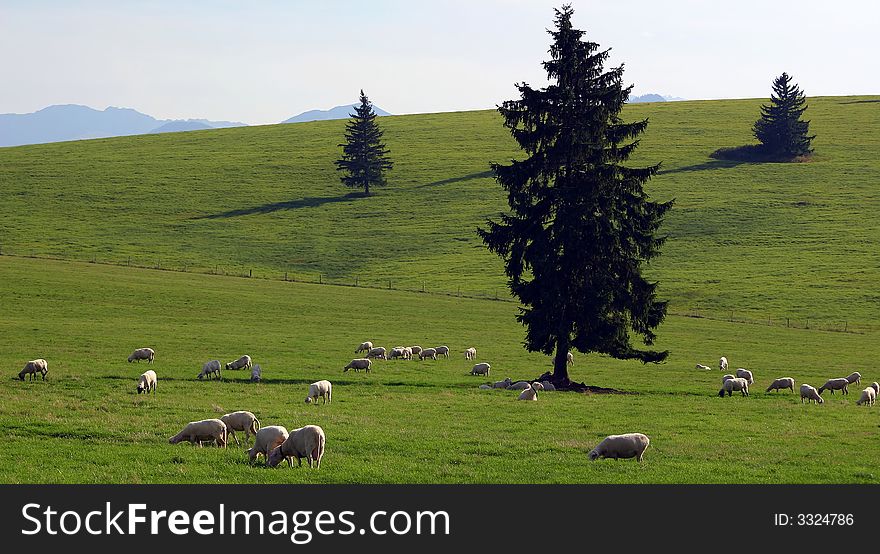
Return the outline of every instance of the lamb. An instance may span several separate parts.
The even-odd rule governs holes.
[[[19,380],[24,381],[27,374],[30,380],[35,379],[37,373],[41,373],[42,377],[44,381],[48,372],[48,366],[45,359],[36,359],[27,362],[23,369],[19,372],[18,377]]]
[[[246,451],[249,457],[250,464],[254,462],[258,455],[262,454],[264,459],[268,460],[269,452],[282,444],[288,438],[289,434],[286,428],[282,426],[267,426],[260,429],[257,433],[255,439],[254,446]]]
[[[305,399],[305,403],[310,403],[314,402],[316,404],[319,396],[323,398],[323,403],[325,404],[331,401],[332,385],[330,381],[326,380],[321,380],[309,385],[308,394],[307,398]]]
[[[727,371],[728,367],[728,362],[727,358],[722,356],[719,361],[719,369],[722,371]]]
[[[815,388],[808,384],[802,384],[800,388],[801,399],[803,405],[805,399],[811,402],[816,402],[823,405],[824,401],[823,399]]]
[[[354,369],[357,373],[362,369],[367,370],[365,371],[370,372],[371,368],[371,360],[366,358],[361,358],[357,359],[354,359],[347,365],[343,368],[343,372],[346,372],[350,369]]]
[[[221,379],[221,362],[218,360],[212,360],[204,364],[202,369],[197,377],[200,381],[207,375],[209,379],[213,378],[213,375],[216,375],[218,379]]]
[[[474,360],[476,357],[476,349],[473,347],[469,347],[471,348],[466,349],[464,353],[466,360]]]
[[[139,376],[137,387],[137,394],[144,393],[149,394],[151,391],[155,393],[157,382],[157,374],[152,370],[148,370]]]
[[[251,382],[261,382],[262,372],[261,367],[259,364],[255,364],[252,368],[251,375]]]
[[[849,381],[845,378],[836,378],[834,379],[830,379],[823,385],[818,389],[818,393],[821,395],[824,390],[830,390],[833,395],[835,390],[842,390],[842,394],[848,394],[848,387]]]
[[[722,377],[722,383],[727,380],[732,379],[736,378],[735,377],[733,374],[727,374]]]
[[[728,396],[732,396],[732,391],[741,391],[742,396],[749,396],[748,383],[747,379],[743,378],[733,378],[724,380],[721,389],[718,393],[720,397],[724,397],[724,393],[727,392]]]
[[[479,363],[474,365],[470,373],[472,375],[490,375],[490,363]]]
[[[524,390],[530,388],[531,386],[530,382],[526,381],[518,381],[508,386],[508,390]]]
[[[225,423],[219,419],[209,419],[188,423],[179,433],[169,439],[169,444],[176,444],[183,441],[188,441],[195,446],[196,442],[201,447],[203,441],[211,441],[216,442],[217,446],[227,447],[228,430]]]
[[[594,460],[601,458],[613,458],[617,460],[624,458],[636,458],[638,462],[642,462],[644,453],[650,443],[649,437],[641,433],[628,433],[620,435],[610,435],[600,442],[594,449],[589,452],[589,459]]]
[[[858,371],[851,373],[850,375],[846,377],[847,380],[850,384],[855,383],[860,384],[861,380],[861,375]]]
[[[574,357],[573,359],[573,354],[570,350],[567,354],[567,365],[573,365]]]
[[[447,358],[449,358],[449,347],[444,345],[445,346],[439,346],[433,349],[437,352],[435,353],[439,356],[442,355],[446,357]]]
[[[260,423],[254,414],[248,411],[237,411],[223,415],[220,419],[226,426],[228,431],[235,440],[237,445],[239,443],[235,435],[235,431],[243,431],[245,434],[245,441],[247,442],[251,434],[256,435],[260,428]]]
[[[876,398],[877,394],[873,388],[869,386],[863,390],[860,399],[856,403],[858,406],[863,404],[868,405],[874,405]]]
[[[542,381],[541,383],[545,391],[555,391],[556,389],[555,385],[553,384],[549,381]]]
[[[366,358],[377,358],[386,359],[386,348],[382,347],[374,347],[367,352]]]
[[[787,377],[776,379],[769,385],[765,392],[768,392],[772,390],[789,389],[793,392],[794,391],[795,381],[793,378]]]
[[[128,358],[128,362],[137,361],[138,363],[142,360],[147,360],[149,364],[154,362],[155,353],[153,349],[144,347],[146,348],[139,348],[132,352],[132,353]]]
[[[708,366],[707,366],[700,364],[696,364],[696,369],[705,370],[710,370],[712,369]]]
[[[507,389],[512,383],[512,380],[508,377],[501,381],[494,382],[491,386],[491,388],[495,389],[499,388],[503,389]]]
[[[416,345],[414,346],[408,347],[411,349],[413,356],[418,356],[422,350],[423,350],[421,346]]]
[[[746,379],[750,385],[754,383],[752,372],[743,368],[738,368],[736,371],[736,377]]]
[[[537,390],[543,390],[543,385],[538,382],[532,382],[529,388],[523,390],[519,396],[517,400],[522,400],[537,401]]]
[[[298,467],[302,467],[301,458],[306,458],[311,468],[314,459],[316,469],[320,467],[320,463],[324,454],[326,438],[322,428],[315,425],[308,425],[291,432],[286,440],[279,446],[270,451],[267,463],[268,467],[275,467],[281,462],[282,458],[287,459],[290,468],[292,465],[292,457],[297,457]]]
[[[435,348],[427,348],[420,351],[418,355],[420,361],[426,358],[430,358],[436,361],[437,357],[437,352]]]
[[[252,367],[252,361],[250,355],[243,355],[238,359],[232,362],[225,364],[225,370],[231,370],[248,369]]]
[[[354,353],[356,354],[362,352],[369,352],[373,347],[373,343],[369,341],[368,341],[361,343]]]

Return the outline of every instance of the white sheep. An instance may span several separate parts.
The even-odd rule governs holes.
[[[262,378],[262,372],[260,364],[254,364],[252,368],[251,375],[251,382],[260,382]]]
[[[406,352],[405,347],[396,347],[392,348],[388,355],[388,359],[390,360],[398,358],[406,359]]]
[[[501,389],[507,389],[512,383],[512,379],[508,377],[504,379],[505,380],[494,382],[491,386],[491,388],[496,389],[500,388]]]
[[[808,384],[802,384],[800,388],[800,392],[802,403],[803,404],[805,400],[809,400],[811,402],[816,402],[819,404],[823,404],[824,400],[816,389],[816,388]]]
[[[252,367],[252,361],[250,355],[243,355],[238,359],[232,362],[225,364],[225,370],[231,370],[248,369]]]
[[[188,423],[179,433],[169,439],[169,444],[176,444],[183,441],[188,441],[193,445],[198,444],[201,448],[202,442],[211,441],[216,442],[217,446],[227,447],[228,432],[225,423],[219,419],[209,419]]]
[[[567,351],[567,365],[573,365],[574,359],[573,354],[570,350],[568,353]]]
[[[36,359],[27,362],[23,369],[18,373],[18,380],[25,381],[25,374],[31,380],[35,379],[37,373],[41,373],[42,377],[44,381],[48,372],[48,365],[45,359]]]
[[[361,343],[354,353],[356,354],[362,352],[369,352],[373,347],[373,343],[369,341],[368,341]]]
[[[855,383],[860,384],[861,380],[861,374],[857,371],[852,373],[848,376],[846,378],[850,384]]]
[[[373,358],[386,359],[386,347],[375,347],[370,349],[365,358]]]
[[[138,377],[137,390],[137,394],[144,393],[149,394],[151,391],[155,393],[157,382],[157,374],[152,370],[148,370]]]
[[[476,357],[476,349],[473,347],[469,347],[471,348],[466,349],[464,353],[466,360],[474,360]]]
[[[532,384],[528,381],[519,381],[507,386],[508,390],[523,390],[528,389]]]
[[[603,440],[594,448],[589,453],[589,460],[595,460],[599,458],[612,458],[618,460],[622,458],[631,458],[635,457],[640,463],[643,459],[644,453],[650,443],[649,437],[641,433],[628,433],[620,435],[610,435]]]
[[[528,388],[523,390],[519,396],[517,400],[522,400],[537,401],[537,390],[543,390],[543,385],[538,382],[533,382]]]
[[[206,375],[211,380],[215,374],[219,380],[221,377],[221,362],[218,360],[212,360],[205,363],[201,371],[197,377],[201,381]]]
[[[492,390],[494,387],[492,385],[486,384],[481,384],[480,386],[479,384],[479,389],[484,390]]]
[[[449,359],[449,347],[444,345],[445,346],[439,346],[434,348],[435,351],[437,355],[438,356],[442,355]]]
[[[411,347],[405,347],[404,350],[404,359],[411,360],[413,357],[413,352]]]
[[[728,361],[726,357],[722,356],[719,361],[719,369],[722,371],[727,371],[728,367]]]
[[[732,391],[741,391],[742,396],[749,396],[748,383],[747,379],[737,377],[739,378],[728,379],[724,380],[720,391],[719,392],[719,396],[724,397],[724,393],[727,392],[728,396],[732,396]]]
[[[874,389],[877,396],[880,396],[880,383],[876,382],[874,382],[869,386]]]
[[[863,404],[868,405],[874,405],[876,398],[877,394],[873,387],[868,386],[862,392],[860,399],[856,403],[858,406]]]
[[[768,386],[765,392],[768,392],[772,390],[789,389],[794,393],[795,380],[789,377],[785,377],[776,379]]]
[[[149,364],[154,362],[155,353],[153,349],[144,347],[145,348],[139,348],[132,352],[132,353],[128,358],[128,362],[137,361],[138,363],[142,360],[147,360]]]
[[[411,349],[413,357],[414,356],[418,356],[422,350],[423,350],[421,346],[416,345],[408,347]]]
[[[231,434],[237,445],[239,443],[235,435],[235,431],[243,431],[245,434],[245,441],[247,442],[251,434],[256,435],[260,428],[260,423],[254,414],[248,411],[237,411],[223,415],[220,419],[226,425],[228,433]]]
[[[549,381],[542,381],[541,383],[545,391],[555,391],[556,389],[555,385]]]
[[[370,359],[364,358],[360,358],[358,359],[354,359],[347,365],[343,368],[343,372],[346,372],[350,369],[354,369],[357,373],[362,369],[367,370],[365,371],[370,372],[372,363]]]
[[[735,373],[736,377],[746,379],[750,385],[754,383],[753,375],[751,371],[743,368],[738,368]]]
[[[324,404],[331,402],[332,386],[331,382],[327,380],[320,380],[309,385],[308,394],[305,400],[305,403],[310,403],[314,402],[316,404],[319,396],[322,397]]]
[[[835,379],[830,379],[823,385],[817,390],[820,395],[826,390],[830,390],[833,395],[835,390],[841,390],[843,394],[848,394],[848,387],[849,381],[845,378],[833,378]]]
[[[262,454],[265,460],[268,460],[268,456],[270,451],[279,446],[288,438],[289,434],[286,428],[282,426],[267,426],[261,428],[257,433],[255,439],[254,446],[246,451],[252,464],[256,459],[258,455]]]
[[[710,370],[712,369],[708,366],[707,366],[700,364],[696,364],[696,369],[705,370]]]
[[[470,373],[472,375],[489,375],[491,367],[489,363],[482,362],[484,363],[479,363],[474,365]]]
[[[319,468],[321,460],[324,454],[326,440],[324,431],[321,427],[314,425],[308,425],[302,428],[291,431],[287,439],[279,446],[270,451],[267,464],[271,467],[276,467],[283,459],[287,459],[289,466],[292,467],[292,457],[297,457],[298,467],[302,465],[301,458],[306,458],[310,468],[314,459],[316,463],[314,468]]]
[[[420,351],[418,355],[420,361],[424,359],[429,358],[436,360],[437,358],[437,352],[435,348],[427,348]]]
[[[722,377],[722,383],[727,380],[737,378],[732,374],[727,374]]]

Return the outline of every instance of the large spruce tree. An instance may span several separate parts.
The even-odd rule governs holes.
[[[365,195],[369,196],[371,187],[386,185],[385,172],[393,167],[393,163],[388,157],[389,152],[381,141],[383,133],[376,121],[376,115],[368,98],[361,89],[359,103],[346,126],[345,143],[340,145],[343,149],[343,156],[335,162],[338,171],[342,172],[341,181],[346,186],[363,190]]]
[[[641,336],[645,345],[653,345],[655,329],[666,316],[667,302],[656,299],[657,284],[641,277],[642,263],[657,256],[665,238],[654,235],[672,202],[650,202],[642,186],[659,170],[659,165],[636,168],[623,165],[639,144],[635,138],[646,129],[648,119],[625,124],[619,115],[632,87],[621,87],[623,67],[602,70],[610,50],[598,51],[599,45],[582,39],[585,32],[572,28],[573,7],[566,5],[556,11],[549,61],[543,63],[551,85],[537,90],[524,83],[517,85],[521,99],[506,101],[499,108],[506,125],[527,156],[525,160],[492,165],[496,179],[507,193],[510,212],[477,231],[489,249],[503,257],[511,291],[523,305],[517,318],[526,328],[525,348],[554,356],[552,381],[563,388],[571,388],[566,361],[569,350],[604,353],[619,359],[637,359],[645,363],[664,361],[669,351],[640,350],[631,346],[631,332]]]
[[[799,119],[807,108],[805,97],[797,85],[791,85],[791,78],[786,72],[774,80],[772,87],[771,105],[761,105],[761,118],[754,124],[753,131],[755,136],[761,143],[765,154],[778,159],[788,159],[809,154],[812,150],[810,145],[815,135],[809,136],[809,122]]]

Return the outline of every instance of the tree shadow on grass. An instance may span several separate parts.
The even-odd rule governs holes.
[[[495,172],[488,170],[487,171],[479,172],[457,177],[450,178],[446,179],[418,185],[412,188],[426,188],[451,184],[477,179],[493,177]]]
[[[752,162],[733,160],[713,160],[708,162],[667,170],[660,170],[657,175],[660,175],[708,170],[725,169],[729,169],[744,164],[757,162]]]
[[[367,198],[362,192],[354,192],[343,196],[333,197],[309,197],[293,200],[231,210],[214,214],[198,216],[193,218],[197,220],[204,219],[219,219],[269,213],[285,210],[294,210],[304,208],[313,208],[328,204],[344,202],[351,202],[361,198]]]
[[[880,99],[873,99],[869,100],[858,100],[839,102],[839,104],[852,104],[873,103],[880,103]]]

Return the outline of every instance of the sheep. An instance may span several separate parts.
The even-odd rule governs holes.
[[[308,425],[302,428],[291,431],[287,439],[279,446],[270,451],[267,463],[268,467],[275,467],[281,462],[282,458],[287,459],[290,468],[292,465],[292,457],[296,457],[300,468],[302,464],[301,458],[306,458],[310,468],[314,459],[316,463],[314,468],[319,468],[321,460],[324,454],[326,440],[324,431],[321,427],[314,425]]]
[[[555,385],[549,381],[542,381],[541,383],[545,391],[555,391],[556,389]]]
[[[252,368],[251,375],[251,382],[260,382],[262,377],[262,372],[260,364],[255,364]]]
[[[470,373],[472,375],[489,375],[491,367],[489,363],[479,363],[474,365]]]
[[[147,360],[149,364],[154,362],[155,353],[153,349],[144,347],[145,348],[139,348],[133,351],[131,355],[128,358],[128,362],[137,361],[138,363],[142,360]]]
[[[700,364],[696,364],[696,369],[705,370],[710,370],[712,369],[708,366],[707,366]]]
[[[728,361],[726,357],[722,356],[719,361],[719,369],[722,371],[727,371],[728,367]]]
[[[48,365],[45,359],[36,359],[27,362],[23,369],[18,373],[18,380],[25,381],[25,375],[28,375],[29,379],[31,380],[35,379],[37,373],[41,373],[42,377],[44,381],[48,372]]]
[[[362,369],[366,370],[366,372],[370,372],[372,363],[370,359],[364,358],[360,358],[358,359],[354,359],[347,365],[343,368],[343,372],[346,372],[350,369],[354,369],[357,373]]]
[[[818,389],[818,393],[821,395],[824,390],[830,390],[833,395],[835,390],[841,390],[844,395],[848,394],[848,388],[849,381],[845,378],[833,378],[835,379],[830,379],[823,385]]]
[[[524,390],[530,388],[531,385],[529,381],[519,381],[507,386],[508,390]]]
[[[418,356],[422,350],[423,350],[421,346],[416,345],[408,347],[411,349],[413,356]]]
[[[722,377],[722,383],[725,383],[723,382],[730,379],[734,379],[736,377],[732,374],[727,374]]]
[[[484,390],[491,390],[495,388],[491,385],[487,384],[483,384],[479,386],[479,389]]]
[[[201,447],[203,441],[211,441],[216,442],[217,446],[227,448],[228,431],[225,423],[219,419],[209,419],[188,423],[179,433],[169,439],[169,444],[176,444],[183,441],[188,441],[195,446],[196,442]]]
[[[268,456],[270,451],[279,446],[288,438],[289,434],[286,428],[282,426],[267,426],[260,429],[257,433],[255,439],[254,446],[246,451],[249,457],[250,463],[254,463],[258,455],[262,454],[265,460],[268,460]]]
[[[880,396],[880,383],[876,382],[874,382],[869,386],[874,389],[877,396]]]
[[[776,379],[768,386],[765,392],[768,392],[772,390],[777,390],[789,388],[794,393],[795,380],[789,377],[785,377]]]
[[[420,361],[426,358],[430,358],[436,361],[437,357],[437,353],[436,349],[432,348],[427,348],[420,351],[418,355]]]
[[[305,403],[310,403],[314,402],[316,404],[319,396],[323,398],[323,403],[325,404],[331,401],[332,385],[330,381],[326,380],[321,380],[309,385],[308,394],[305,400]]]
[[[856,383],[856,384],[860,384],[861,380],[861,375],[858,371],[851,373],[850,375],[846,377],[847,381],[851,384]]]
[[[800,388],[800,392],[802,403],[804,403],[805,399],[811,402],[816,402],[823,405],[824,401],[823,399],[815,388],[808,384],[802,384]]]
[[[470,347],[464,351],[465,359],[468,360],[474,360],[476,357],[476,350],[474,347]]]
[[[442,355],[446,357],[447,358],[449,358],[449,347],[444,345],[445,346],[439,346],[434,348],[435,351],[438,356]]]
[[[856,403],[858,406],[863,404],[868,405],[874,405],[876,398],[876,394],[875,389],[869,386],[863,390],[860,399]]]
[[[250,355],[243,355],[238,359],[234,361],[225,364],[225,370],[231,370],[248,369],[252,367],[252,361]]]
[[[139,376],[137,387],[137,394],[145,393],[148,394],[151,392],[155,393],[157,382],[157,374],[152,370],[148,370]]]
[[[368,341],[361,343],[358,348],[353,353],[357,354],[361,352],[369,352],[373,347],[373,343],[369,341]]]
[[[532,382],[529,388],[523,390],[519,396],[517,400],[522,400],[537,401],[537,390],[543,390],[543,385],[538,382]]]
[[[393,359],[400,358],[406,359],[406,351],[404,347],[393,347],[388,356],[389,360]]]
[[[590,451],[588,455],[591,461],[601,458],[612,458],[618,460],[622,458],[636,458],[639,463],[643,460],[644,453],[650,443],[649,437],[641,433],[628,433],[620,435],[611,435],[602,440],[599,444]]]
[[[237,444],[240,444],[235,435],[235,431],[243,431],[245,434],[245,441],[247,442],[251,434],[256,435],[260,428],[260,423],[254,414],[248,411],[237,411],[223,415],[220,419],[226,426],[229,434],[234,438]]]
[[[377,358],[386,359],[386,348],[382,347],[374,347],[367,352],[366,358]]]
[[[570,350],[567,354],[567,365],[573,365],[574,359],[573,354]]]
[[[495,389],[499,388],[503,389],[507,389],[512,383],[512,379],[508,377],[501,381],[494,382],[491,386],[491,388]]]
[[[218,360],[212,360],[204,364],[202,369],[197,378],[201,381],[206,375],[210,380],[215,374],[219,380],[221,378],[221,362]]]
[[[748,383],[747,379],[743,378],[735,378],[729,379],[723,381],[722,387],[718,394],[720,397],[724,397],[724,393],[727,392],[728,396],[732,396],[732,391],[741,391],[742,396],[749,396]]]
[[[751,371],[743,368],[738,368],[735,373],[737,378],[743,378],[747,380],[750,385],[754,383],[753,375]]]
[[[405,347],[404,350],[404,359],[411,360],[413,357],[413,352],[411,347]]]

